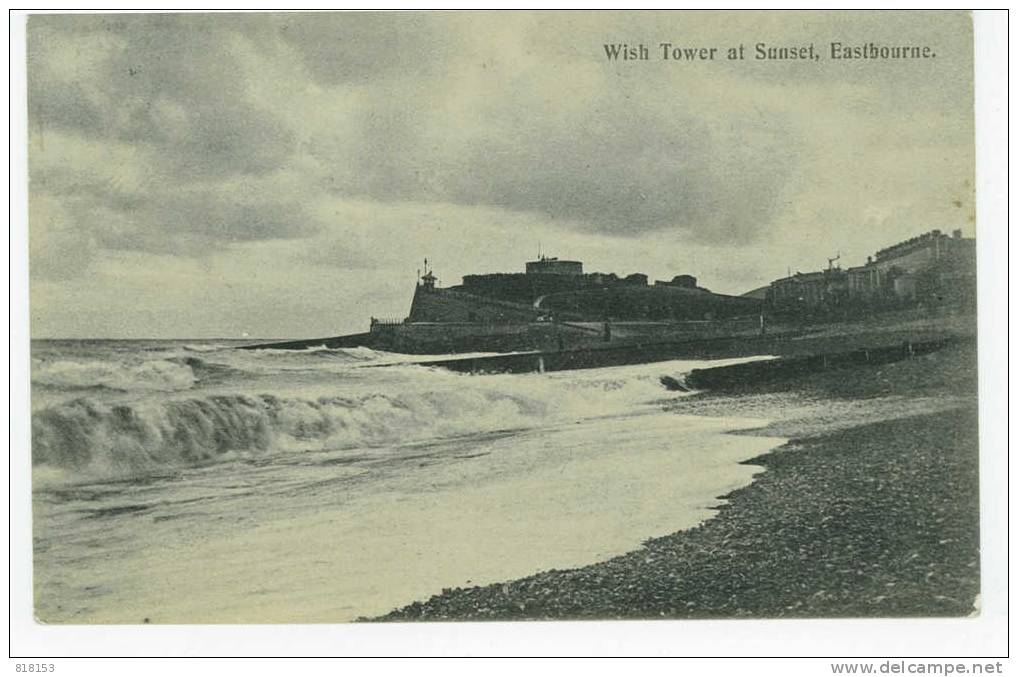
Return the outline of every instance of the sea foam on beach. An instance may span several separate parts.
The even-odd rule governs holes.
[[[685,395],[662,388],[660,376],[680,374],[708,363],[683,361],[553,374],[470,376],[403,364],[407,357],[359,350],[233,351],[228,345],[194,342],[40,342],[33,346],[33,451],[37,613],[45,622],[259,622],[340,621],[383,612],[448,587],[503,580],[544,569],[579,566],[633,549],[645,539],[694,525],[710,514],[715,497],[749,481],[754,468],[737,464],[778,444],[780,439],[726,436],[728,429],[758,425],[759,421],[675,415],[662,410],[667,401]]]

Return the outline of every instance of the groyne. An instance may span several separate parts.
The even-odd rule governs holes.
[[[510,354],[438,360],[420,363],[462,373],[482,374],[491,373],[525,373],[585,369],[693,358],[713,359],[737,356],[781,354],[781,348],[775,343],[780,337],[771,337],[767,340],[751,340],[741,337],[706,341],[670,342],[627,345],[575,350],[533,351]],[[975,339],[959,337],[943,337],[926,341],[907,340],[889,345],[870,346],[846,351],[824,349],[819,353],[692,371],[685,384],[697,389],[724,387],[742,383],[787,379],[813,372],[856,365],[888,363],[935,351],[952,344]]]
[[[899,344],[871,347],[839,352],[826,352],[800,357],[790,357],[702,369],[695,369],[688,374],[683,385],[689,388],[701,390],[709,389],[714,390],[741,387],[748,383],[759,384],[787,380],[822,371],[857,366],[887,364],[931,353],[946,347],[964,342],[974,343],[974,340],[957,337],[920,342],[906,341]]]

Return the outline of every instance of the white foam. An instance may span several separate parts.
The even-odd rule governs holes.
[[[33,365],[32,383],[53,387],[74,388],[104,387],[126,391],[176,391],[189,389],[195,382],[194,374],[189,366],[164,360],[152,360],[134,364],[118,362],[57,360]]]
[[[399,366],[373,372],[371,380],[345,382],[339,394],[335,383],[325,380],[312,387],[306,384],[262,394],[238,392],[207,393],[184,399],[151,398],[129,401],[79,398],[36,411],[33,417],[33,461],[38,464],[74,469],[90,477],[131,474],[167,466],[184,466],[218,460],[231,451],[289,452],[395,444],[511,429],[526,430],[597,418],[636,414],[665,400],[687,395],[663,389],[659,376],[684,372],[704,362],[671,362],[548,374],[472,376],[417,365]],[[732,363],[735,359],[706,364]]]

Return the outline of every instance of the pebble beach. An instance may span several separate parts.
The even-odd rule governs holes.
[[[410,621],[595,619],[962,616],[977,613],[979,587],[978,452],[974,346],[962,345],[893,364],[833,370],[778,383],[754,384],[698,394],[671,405],[677,413],[754,416],[772,421],[767,427],[739,434],[787,436],[789,443],[745,462],[760,469],[752,483],[719,498],[716,513],[698,526],[647,541],[641,548],[609,560],[574,569],[545,571],[522,579],[478,587],[452,589],[393,611],[377,620]]]

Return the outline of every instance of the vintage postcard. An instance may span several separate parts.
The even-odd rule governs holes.
[[[30,268],[33,611],[39,624],[319,623],[393,621],[966,617],[982,606],[977,416],[975,147],[972,19],[968,12],[329,12],[32,14],[26,17]]]

